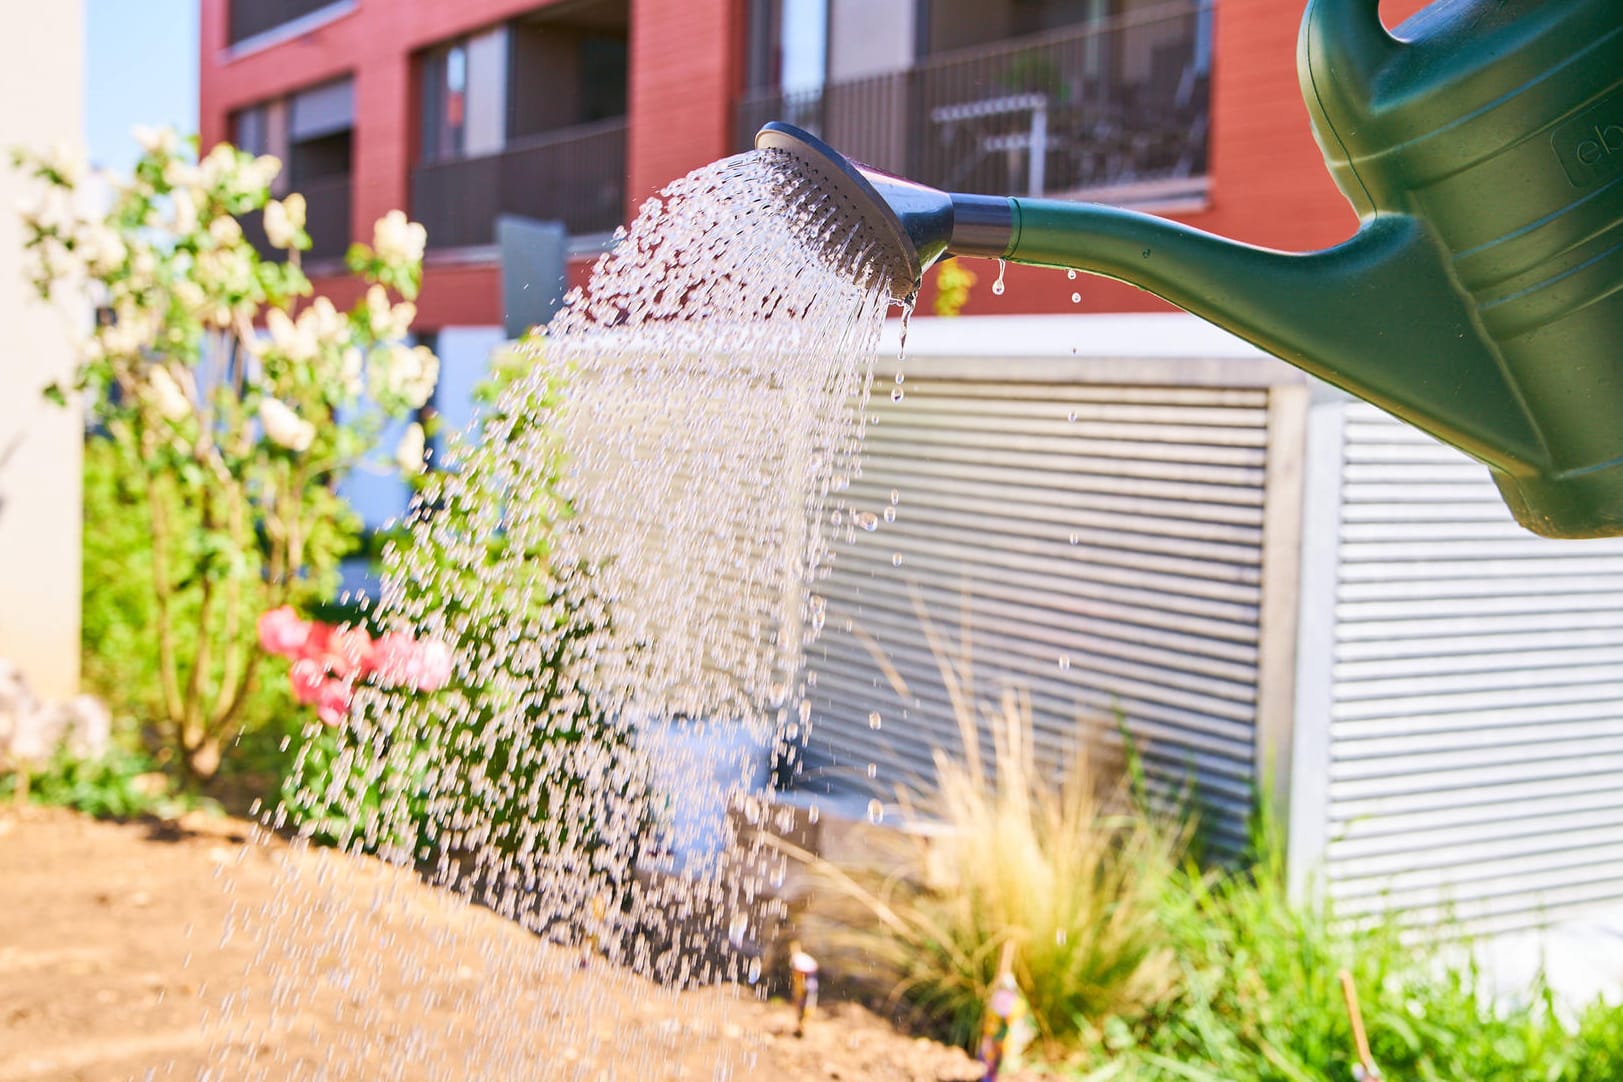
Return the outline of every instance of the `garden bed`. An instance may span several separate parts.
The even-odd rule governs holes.
[[[275,840],[259,845],[246,821],[199,816],[118,824],[33,808],[0,817],[0,1081],[130,1077],[191,1078],[210,1065],[222,1077],[334,1078],[529,1077],[725,1078],[918,1080],[974,1079],[980,1071],[962,1052],[904,1035],[859,1006],[834,1005],[822,1011],[804,1038],[795,1038],[790,1008],[731,985],[673,994],[599,960],[590,974],[570,974],[563,995],[590,995],[589,1027],[551,1025],[560,991],[558,951],[491,913],[467,907],[388,867],[324,850],[304,851]],[[271,1009],[272,997],[291,988],[297,993]]]

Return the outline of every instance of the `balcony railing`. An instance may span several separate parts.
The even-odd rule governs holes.
[[[1064,194],[1120,188],[1166,193],[1192,186],[1167,183],[1205,177],[1209,94],[1201,44],[1211,0],[1181,0],[1107,22],[933,57],[911,69],[827,86],[808,93],[750,92],[741,100],[737,112],[739,146],[748,147],[762,123],[778,118],[809,129],[855,159],[945,190],[991,194]]]
[[[306,264],[334,262],[343,258],[350,244],[351,178],[350,174],[338,174],[305,182],[297,186],[306,199],[306,230],[311,235],[312,246],[301,257]],[[263,229],[261,213],[255,212],[242,217],[241,222],[245,236],[264,258],[279,260],[285,257],[285,253],[270,246]]]
[[[344,4],[347,0],[230,0],[228,20],[228,42],[235,45],[311,15],[324,9]]]
[[[497,154],[425,164],[412,171],[411,215],[426,226],[431,249],[494,245],[496,220],[502,213],[562,222],[572,236],[608,232],[622,224],[626,189],[626,120],[619,118],[525,138]]]

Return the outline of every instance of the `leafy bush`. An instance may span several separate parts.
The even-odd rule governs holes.
[[[54,757],[44,768],[29,774],[27,796],[32,803],[72,809],[92,816],[123,819],[146,815],[168,815],[197,805],[196,799],[175,791],[150,757],[115,744],[100,758],[83,759],[64,752]],[[0,800],[14,799],[19,775],[0,772]]]
[[[249,727],[260,659],[253,640],[254,619],[265,609],[323,599],[335,588],[338,559],[356,546],[358,523],[337,493],[338,482],[370,452],[389,421],[421,408],[433,388],[439,363],[428,350],[403,343],[414,320],[424,230],[394,211],[378,223],[372,245],[351,248],[349,267],[368,286],[364,298],[345,314],[324,297],[299,305],[313,290],[299,264],[309,244],[303,196],[269,197],[280,162],[219,144],[205,155],[167,130],[140,132],[143,151],[129,177],[105,176],[107,210],[94,212],[79,195],[84,171],[66,156],[17,153],[15,162],[36,184],[37,200],[22,214],[25,273],[41,297],[79,306],[90,297],[99,315],[77,338],[79,361],[70,385],[46,388],[57,402],[79,392],[100,436],[94,497],[144,509],[145,534],[134,541],[116,593],[129,607],[94,613],[90,630],[111,652],[92,680],[115,690],[119,677],[134,678],[129,706],[143,713],[175,764],[201,780],[214,776],[228,747]],[[245,236],[242,220],[261,214],[266,238],[283,256],[265,259]],[[87,578],[98,586],[119,576],[98,562]],[[421,468],[420,428],[412,427],[417,453],[408,470]]]
[[[385,547],[385,601],[374,614],[390,632],[446,643],[455,661],[448,686],[430,695],[380,688],[358,694],[352,719],[334,732],[310,731],[282,794],[284,811],[317,839],[419,861],[474,862],[452,872],[470,892],[563,850],[583,857],[593,869],[582,876],[625,886],[634,847],[616,844],[614,862],[594,857],[608,838],[622,844],[641,828],[623,817],[636,804],[633,781],[622,773],[628,734],[600,711],[588,683],[594,650],[609,627],[608,611],[592,591],[590,568],[560,566],[553,542],[571,515],[561,489],[564,449],[551,419],[562,404],[562,374],[546,369],[534,340],[496,358],[491,378],[477,390],[486,437],[484,446],[453,446],[442,471],[426,478],[409,523]]]
[[[1119,1079],[1134,1082],[1226,1082],[1233,1079],[1285,1082],[1354,1079],[1354,1042],[1337,977],[1342,968],[1352,973],[1376,1064],[1386,1077],[1421,1082],[1587,1082],[1623,1077],[1623,1011],[1602,1002],[1590,1006],[1573,1029],[1564,1024],[1547,987],[1536,983],[1525,1003],[1496,1007],[1466,941],[1441,928],[1433,939],[1418,942],[1392,918],[1351,924],[1337,920],[1329,904],[1295,904],[1288,898],[1282,855],[1264,818],[1255,865],[1248,874],[1208,875],[1192,873],[1166,896],[1167,932],[1181,971],[1177,996],[1132,1029],[1113,1033],[1119,1058],[1085,1077],[1091,1080]]]
[[[164,717],[159,660],[153,639],[158,603],[152,584],[151,518],[141,470],[131,468],[125,448],[102,435],[91,434],[84,445],[83,492],[85,528],[82,545],[82,677],[85,688],[106,702],[119,720],[118,733],[127,747],[141,746],[140,731],[150,720]],[[295,709],[285,681],[285,664],[273,658],[242,704],[240,726],[249,745],[247,755],[240,746],[230,767],[275,771],[271,752],[285,734],[283,727]],[[186,590],[175,599],[173,629],[175,649],[185,656],[196,656],[198,632],[196,591]],[[179,583],[193,582],[202,569],[179,553],[175,561]],[[174,769],[173,748],[160,739],[154,761],[156,768]],[[241,649],[252,649],[253,625],[248,621],[236,631]],[[187,510],[169,496],[166,512],[172,521],[183,521]],[[269,591],[261,584],[244,584],[267,603]],[[212,634],[224,637],[223,614],[215,614]],[[223,675],[218,657],[210,681],[216,684]]]

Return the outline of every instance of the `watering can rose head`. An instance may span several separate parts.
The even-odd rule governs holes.
[[[317,621],[303,621],[289,605],[261,614],[256,628],[262,649],[294,661],[288,676],[295,698],[303,705],[315,705],[324,724],[338,725],[347,717],[355,682],[369,679],[374,686],[434,693],[450,683],[453,658],[448,645],[436,639],[419,639],[397,632],[385,633],[374,640],[364,628],[335,626]]]

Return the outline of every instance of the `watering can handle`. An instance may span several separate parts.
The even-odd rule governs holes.
[[[1299,55],[1310,66],[1317,91],[1322,95],[1334,84],[1343,98],[1356,97],[1368,101],[1376,75],[1401,50],[1401,43],[1388,32],[1380,19],[1379,0],[1310,0],[1303,18]]]

